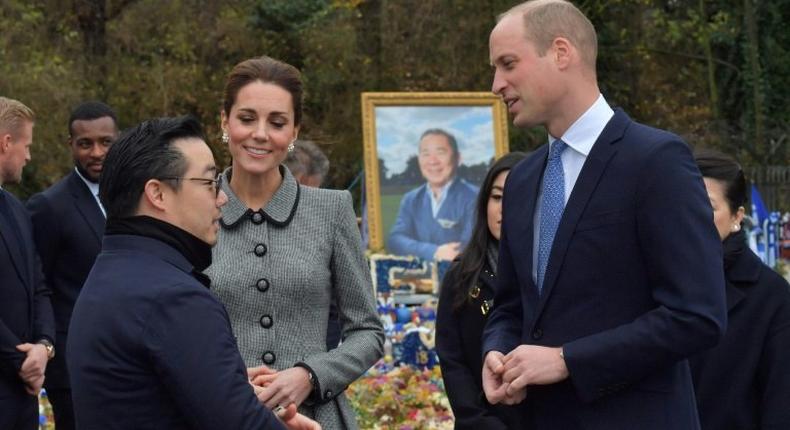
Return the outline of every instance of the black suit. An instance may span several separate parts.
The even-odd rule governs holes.
[[[33,240],[31,221],[23,205],[12,195],[4,191],[0,191],[0,429],[36,429],[38,424],[37,398],[26,393],[24,389],[24,384],[18,373],[26,357],[24,353],[17,351],[16,346],[23,343],[34,343],[45,338],[53,342],[55,338],[54,324],[48,290],[43,282],[40,267]]]
[[[57,333],[56,356],[47,369],[45,385],[54,410],[58,430],[74,429],[69,378],[66,366],[66,356],[67,332],[74,304],[100,250],[105,220],[100,208],[88,187],[76,172],[76,170],[48,189],[30,198],[27,205],[32,217],[36,247],[41,258],[44,274],[52,294],[52,301]]]

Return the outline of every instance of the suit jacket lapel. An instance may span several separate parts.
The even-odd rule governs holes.
[[[15,228],[0,214],[0,237],[9,254],[17,273],[19,277],[26,286],[31,287],[29,280],[29,269],[25,257],[22,253],[21,247],[16,242],[17,234],[11,229]],[[10,203],[6,201],[0,195],[0,204],[7,205],[9,215],[16,218],[15,211],[10,207]],[[15,219],[16,224],[21,226],[20,220]]]
[[[519,270],[524,292],[530,298],[525,302],[532,306],[527,315],[531,315],[535,309],[534,305],[537,301],[537,288],[532,277],[533,266],[534,214],[540,189],[541,179],[546,165],[548,150],[548,145],[543,145],[536,150],[534,155],[530,157],[520,169],[524,169],[527,173],[523,184],[511,189],[523,190],[528,197],[524,198],[520,196],[509,197],[523,203],[516,205],[517,211],[508,210],[515,214],[512,218],[512,227],[508,228],[514,232],[510,235],[519,242],[510,241],[510,246],[521,248],[522,252],[510,254],[524,256],[524,260],[519,262],[523,269]]]
[[[101,240],[104,233],[105,223],[105,219],[103,214],[90,190],[74,170],[69,177],[69,186],[71,193],[74,198],[74,203],[77,210],[85,220],[95,235],[97,241],[101,246]]]
[[[556,233],[550,255],[541,296],[538,307],[538,313],[542,309],[557,279],[566,252],[577,224],[600,180],[610,160],[617,150],[616,144],[622,137],[631,120],[622,110],[617,110],[596,141],[588,155],[572,191],[571,195],[565,208]]]

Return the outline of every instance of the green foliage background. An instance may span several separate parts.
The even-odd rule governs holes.
[[[154,116],[192,113],[202,120],[221,164],[229,160],[217,137],[223,78],[235,63],[263,53],[289,62],[302,69],[307,89],[302,136],[315,140],[328,152],[331,162],[329,187],[346,188],[363,167],[359,94],[364,91],[489,91],[492,75],[488,60],[488,36],[497,15],[517,2],[498,0],[177,0],[5,0],[0,3],[0,94],[23,101],[38,113],[32,162],[26,169],[23,183],[13,189],[23,198],[55,182],[72,165],[64,145],[69,108],[86,99],[102,99],[117,108],[122,128]],[[680,133],[692,143],[718,147],[738,157],[747,166],[787,165],[790,157],[787,140],[790,133],[790,31],[790,0],[587,0],[576,3],[592,20],[599,32],[599,76],[603,93],[612,104],[623,107],[634,119]],[[511,149],[530,150],[546,140],[542,131],[510,129]]]

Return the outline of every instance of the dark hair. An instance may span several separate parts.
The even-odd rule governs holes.
[[[748,200],[747,182],[743,171],[740,165],[736,160],[729,156],[716,150],[705,148],[700,148],[694,151],[695,160],[703,177],[709,178],[721,181],[725,187],[725,197],[732,213],[736,213],[740,207],[746,207]]]
[[[112,108],[106,104],[99,101],[87,101],[76,106],[71,112],[68,122],[69,136],[73,135],[73,130],[72,126],[74,121],[83,120],[88,121],[106,117],[111,117],[117,128],[117,118],[116,114]]]
[[[159,118],[148,120],[124,132],[107,154],[100,180],[100,199],[106,211],[108,219],[130,217],[136,214],[140,197],[148,180],[168,177],[182,177],[188,168],[187,162],[181,151],[172,145],[175,140],[187,138],[199,138],[205,140],[201,126],[197,119],[191,116],[184,116],[175,118]],[[177,190],[180,182],[174,181],[174,186]]]
[[[488,227],[487,212],[487,207],[494,181],[500,173],[511,170],[518,162],[525,158],[528,154],[521,152],[512,152],[503,156],[493,164],[487,173],[479,192],[476,203],[475,223],[470,241],[459,257],[456,270],[459,274],[455,285],[443,285],[443,288],[450,288],[454,289],[452,296],[453,309],[458,310],[467,300],[466,290],[476,282],[485,262],[489,243],[498,242],[491,234]]]
[[[424,137],[428,135],[440,135],[446,137],[449,144],[453,153],[453,157],[455,158],[456,162],[459,160],[459,153],[457,141],[453,135],[446,131],[438,128],[428,129],[429,130],[424,131],[420,137],[420,143]]]
[[[263,56],[258,58],[248,59],[236,65],[227,76],[223,97],[223,107],[225,114],[229,116],[232,107],[236,100],[239,91],[245,86],[256,81],[277,85],[291,94],[294,113],[294,122],[297,126],[301,124],[302,110],[303,87],[299,70],[289,64],[280,61],[267,56]]]
[[[314,142],[306,140],[296,140],[294,143],[294,150],[288,153],[285,164],[294,176],[302,174],[310,176],[319,175],[322,181],[327,175],[329,168],[329,160],[320,148]]]

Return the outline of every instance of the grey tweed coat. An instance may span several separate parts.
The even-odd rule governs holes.
[[[317,389],[300,408],[300,412],[318,421],[324,429],[358,429],[354,413],[343,393],[347,386],[359,377],[382,356],[384,336],[376,310],[372,284],[362,248],[350,194],[346,191],[330,190],[299,186],[287,168],[281,167],[283,183],[268,204],[261,211],[252,211],[241,202],[229,186],[231,169],[224,171],[221,186],[230,199],[222,209],[221,232],[213,253],[213,265],[205,272],[212,278],[212,288],[227,308],[242,357],[248,367],[266,365],[279,371],[299,363],[307,366],[315,376]],[[326,352],[326,337],[329,309],[332,298],[336,301],[342,327],[343,342],[337,349]]]

